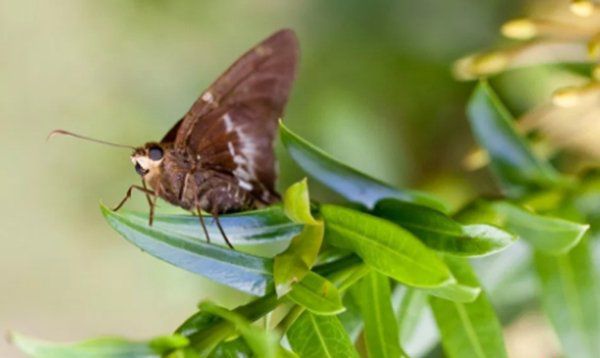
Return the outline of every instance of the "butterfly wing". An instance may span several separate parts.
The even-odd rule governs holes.
[[[292,30],[281,30],[270,36],[243,55],[203,93],[180,122],[173,127],[165,137],[168,141],[174,138],[175,147],[185,147],[199,156],[203,167],[214,169],[233,174],[242,188],[251,191],[258,198],[267,203],[271,202],[278,196],[275,192],[276,166],[273,148],[273,143],[277,130],[277,122],[283,112],[295,75],[299,49],[296,37]]]
[[[160,142],[163,143],[171,143],[175,142],[178,130],[181,125],[183,118],[182,118],[164,135]]]

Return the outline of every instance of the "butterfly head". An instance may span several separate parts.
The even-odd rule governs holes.
[[[136,172],[143,177],[149,174],[151,176],[158,171],[164,156],[164,148],[160,144],[156,143],[147,143],[142,147],[136,148],[131,156],[131,160],[135,167]]]

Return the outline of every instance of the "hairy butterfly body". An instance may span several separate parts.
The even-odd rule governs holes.
[[[273,34],[244,54],[204,91],[181,120],[173,126],[160,142],[151,142],[134,149],[131,159],[137,173],[141,175],[143,187],[131,186],[123,200],[114,210],[119,209],[130,197],[132,189],[138,189],[146,193],[150,207],[150,225],[153,217],[156,197],[160,197],[172,204],[198,213],[207,241],[209,237],[200,211],[208,212],[213,216],[227,244],[232,247],[218,220],[217,215],[262,207],[278,200],[279,196],[275,190],[276,166],[273,145],[277,130],[277,123],[283,112],[295,75],[299,50],[296,36],[292,30],[284,29]],[[66,131],[59,130],[54,132],[89,139]]]

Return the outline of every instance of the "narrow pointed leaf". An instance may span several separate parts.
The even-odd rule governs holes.
[[[446,284],[439,287],[424,289],[423,290],[431,295],[446,299],[452,301],[456,302],[467,303],[475,301],[481,292],[481,288],[478,286],[472,286],[468,284],[462,282],[458,282],[454,281]]]
[[[286,215],[282,206],[275,205],[264,209],[239,213],[223,215],[219,217],[221,223],[229,239],[236,248],[247,246],[264,246],[279,242],[285,243],[301,231],[302,225],[291,221]],[[176,214],[163,214],[157,213],[154,218],[153,228],[158,231],[187,237],[202,241],[206,241],[197,216]],[[216,224],[211,217],[205,217],[206,226],[212,242],[226,246]],[[118,212],[137,225],[148,225],[148,213],[122,211]]]
[[[216,347],[214,351],[210,354],[209,358],[249,358],[253,356],[252,351],[245,341],[241,338],[237,338],[237,339],[230,341],[223,342]]]
[[[112,337],[98,338],[76,343],[69,344],[48,342],[27,337],[23,335],[11,332],[10,341],[29,357],[38,358],[120,358],[124,357],[139,358],[158,358],[164,353],[170,350],[186,346],[188,342],[186,338],[181,336],[173,336],[157,339],[154,345],[149,342],[134,342],[122,338]]]
[[[286,191],[284,195],[284,209],[285,213],[290,220],[296,223],[303,224],[310,224],[314,225],[318,223],[312,215],[307,180],[304,179],[290,186]]]
[[[399,337],[401,346],[409,356],[421,357],[426,355],[439,341],[439,336],[431,310],[428,304],[428,299],[429,295],[423,291],[399,285],[394,289],[393,298],[392,298],[399,330]]]
[[[379,200],[385,198],[394,198],[431,207],[438,210],[445,211],[445,205],[431,195],[418,191],[402,189],[397,189],[376,179],[370,177],[334,159],[320,149],[303,139],[280,123],[280,137],[289,154],[299,166],[311,176],[350,201],[361,203],[370,208]]]
[[[537,250],[550,254],[559,254],[567,252],[579,242],[590,226],[554,217],[539,215],[528,211],[506,201],[498,201],[492,202],[478,201],[458,215],[459,220],[466,222],[484,222],[501,227],[523,239]]]
[[[352,294],[346,294],[343,298],[343,304],[345,308],[344,312],[337,316],[344,327],[350,338],[352,342],[356,342],[361,332],[363,327],[363,323],[357,301]]]
[[[507,357],[502,336],[502,329],[494,310],[485,293],[483,291],[474,302],[470,303],[453,302],[431,296],[429,301],[441,334],[442,346],[447,357],[474,357],[478,358],[491,357]],[[447,256],[446,261],[459,281],[475,286],[479,285],[476,277],[466,259]]]
[[[370,215],[334,205],[323,205],[320,210],[325,221],[326,229],[325,239],[330,244],[345,249],[352,250],[374,269],[403,283],[417,287],[438,287],[453,282],[453,277],[445,264],[433,251],[429,249],[409,232],[394,224],[382,219]]]
[[[308,188],[306,178],[304,180],[294,184],[287,189],[284,198],[284,205],[285,211],[289,218],[293,221],[304,225],[302,232],[293,238],[287,249],[274,257],[274,278],[276,287],[276,291],[279,296],[285,295],[292,289],[292,285],[302,280],[307,274],[315,263],[320,250],[323,239],[324,231],[323,221],[315,220],[312,215],[310,209],[310,201],[308,193]]]
[[[336,316],[324,316],[314,315],[309,312],[304,312],[287,331],[287,338],[294,352],[303,358],[358,358],[358,354],[342,325]]]
[[[440,212],[421,206],[392,199],[386,199],[377,203],[373,211],[374,215],[387,219],[401,226],[411,232],[427,246],[441,252],[461,256],[480,256],[492,254],[505,248],[516,240],[514,236],[496,227],[484,224],[472,225],[462,225]]]
[[[165,358],[201,358],[201,355],[198,353],[193,349],[189,347],[178,349],[169,352],[168,354],[162,356]]]
[[[509,195],[519,195],[525,192],[529,187],[546,187],[559,184],[563,181],[558,173],[547,163],[534,155],[527,143],[516,131],[513,125],[513,118],[507,109],[487,82],[482,81],[477,86],[469,102],[467,111],[472,130],[478,143],[487,151],[490,157],[492,170]]]
[[[359,306],[364,323],[364,339],[368,356],[373,358],[377,357],[386,358],[406,357],[400,346],[399,342],[398,327],[391,303],[391,294],[389,278],[375,271],[371,271],[353,287],[351,291]]]
[[[481,290],[477,287],[473,287],[458,283],[448,270],[443,261],[432,251],[427,248],[409,232],[394,224],[376,217],[349,209],[325,204],[321,209],[321,213],[325,219],[327,228],[326,239],[332,244],[342,248],[352,250],[374,269],[405,284],[426,290],[429,294],[460,302],[469,302],[474,301]]]
[[[210,329],[215,324],[221,321],[219,317],[210,313],[203,311],[199,311],[190,317],[176,329],[175,333],[188,337],[198,332],[206,329]]]
[[[344,311],[344,307],[342,303],[341,296],[338,290],[330,281],[315,273],[309,272],[300,283],[296,284],[289,294],[287,295],[291,300],[316,314],[323,315],[333,315],[338,314]]]
[[[471,262],[474,270],[485,288],[490,300],[499,311],[500,315],[527,307],[529,303],[533,302],[538,296],[536,279],[533,266],[532,249],[523,241],[519,241],[508,249],[496,255],[490,256],[480,260],[475,260]]]
[[[541,283],[543,307],[553,326],[562,344],[563,352],[566,357],[584,358],[589,357],[600,357],[600,316],[598,276],[594,269],[588,240],[584,239],[569,253],[561,255],[548,255],[539,252],[535,254],[535,267]]]
[[[272,260],[255,256],[204,242],[198,239],[163,231],[154,226],[149,226],[130,219],[129,215],[110,211],[107,207],[102,207],[102,211],[109,224],[126,239],[143,250],[152,255],[183,269],[202,275],[212,280],[253,295],[264,295],[273,288],[272,267]]]
[[[284,295],[292,289],[293,285],[300,281],[307,275],[317,258],[324,234],[324,227],[322,222],[317,225],[305,225],[301,233],[294,237],[291,242],[289,247],[283,252],[274,257],[274,277],[277,294],[280,296]]]

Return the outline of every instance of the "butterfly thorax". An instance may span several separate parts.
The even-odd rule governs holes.
[[[217,214],[240,211],[254,208],[258,206],[251,193],[240,186],[238,180],[230,173],[203,165],[202,158],[194,155],[184,148],[172,148],[166,148],[164,157],[158,169],[157,175],[148,175],[147,180],[148,184],[153,188],[158,196],[171,203],[185,209],[194,211],[198,209],[211,213]]]

